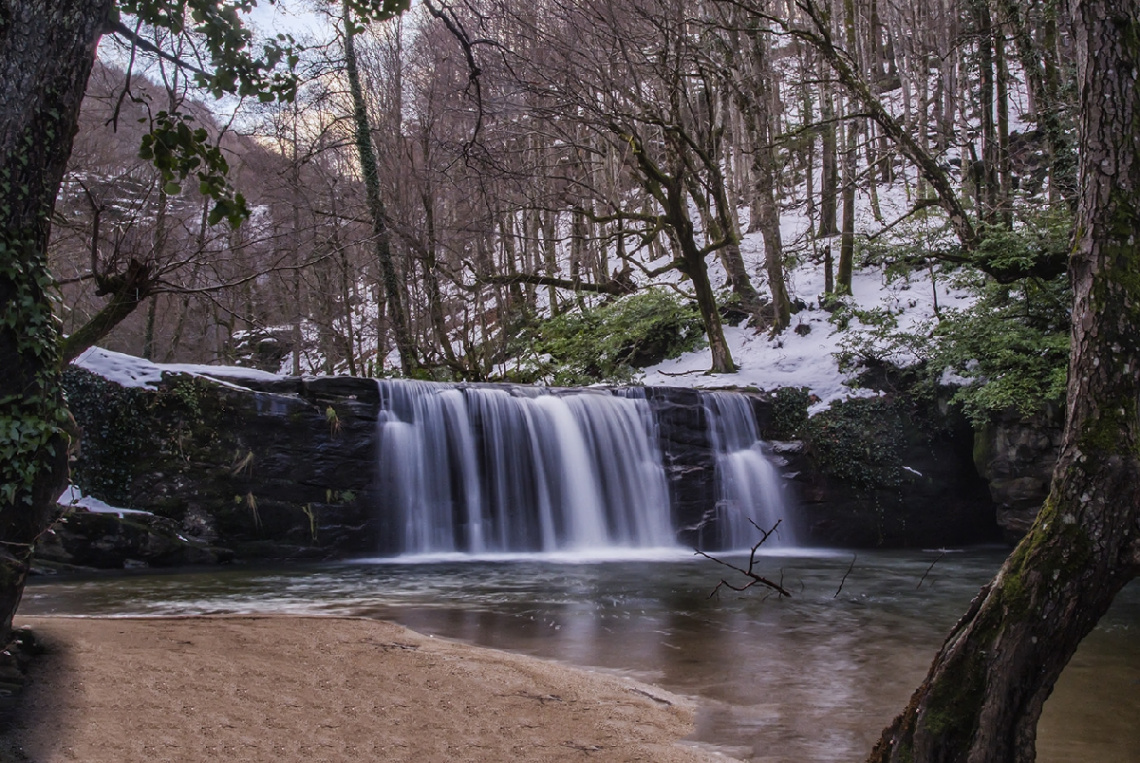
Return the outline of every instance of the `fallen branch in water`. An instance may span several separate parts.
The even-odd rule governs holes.
[[[917,586],[916,585],[916,590],[920,589],[922,584],[926,579],[929,574],[937,563],[939,561],[945,556],[945,550],[939,554],[939,555],[930,565],[925,572],[921,578]]]
[[[750,579],[748,583],[737,587],[723,578],[709,595],[710,599],[718,595],[721,587],[726,587],[738,592],[744,591],[758,584],[765,586],[785,597],[793,596],[781,584],[764,577],[754,572],[757,551],[778,528],[782,520],[778,520],[772,528],[766,531],[749,518],[749,522],[761,532],[762,536],[760,540],[751,547],[748,568],[744,569],[697,549],[693,549],[695,553],[733,570]]]
[[[833,597],[833,599],[838,597],[844,586],[845,582],[852,571],[855,565],[857,559],[857,555],[854,555],[850,565],[842,578],[839,586]]]

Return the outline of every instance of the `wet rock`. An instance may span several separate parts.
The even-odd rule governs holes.
[[[1063,416],[1058,407],[1052,406],[1031,417],[1023,417],[1012,411],[997,416],[975,434],[973,458],[979,472],[987,481],[990,494],[997,507],[997,520],[1008,540],[1015,541],[1027,532],[1049,492],[1053,469],[1059,456],[1062,437]]]
[[[244,549],[241,556],[297,558],[299,546],[310,550],[305,553],[319,558],[372,551],[375,547],[375,446],[379,397],[375,381],[360,379],[269,379],[228,375],[218,381],[168,373],[159,389],[125,389],[74,366],[65,375],[71,408],[83,432],[81,449],[72,469],[75,480],[85,491],[117,507],[145,510],[173,524],[174,532],[192,541]],[[127,515],[119,531],[89,525],[107,520],[79,519],[97,551],[108,532],[141,544],[143,529],[131,526],[134,515]],[[120,554],[97,565],[121,564],[120,556],[155,563],[147,556]],[[80,531],[75,524],[64,535]]]
[[[101,569],[125,569],[145,567],[166,567],[223,563],[232,560],[234,555],[231,550],[183,536],[177,523],[167,518],[142,513],[116,514],[75,510],[70,512],[41,538],[36,549],[37,562],[74,567]]]

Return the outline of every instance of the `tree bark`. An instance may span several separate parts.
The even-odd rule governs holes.
[[[1140,323],[1140,158],[1134,138],[1140,128],[1140,84],[1134,74],[1140,66],[1140,1],[1082,0],[1073,5],[1080,89],[1080,184],[1077,222],[1070,267],[1074,298],[1066,428],[1051,492],[1031,530],[953,630],[906,710],[885,730],[869,761],[914,761],[1027,762],[1035,759],[1036,725],[1047,697],[1083,637],[1094,627],[1120,589],[1140,572],[1140,337],[1135,329]]]
[[[749,29],[750,87],[753,102],[740,104],[744,121],[752,138],[753,217],[752,224],[762,234],[765,250],[765,267],[773,304],[772,335],[780,333],[790,324],[791,306],[786,284],[783,262],[783,244],[780,226],[780,210],[775,194],[775,179],[779,168],[773,146],[774,130],[772,124],[771,106],[773,97],[771,85],[772,71],[765,43],[757,29]]]
[[[59,330],[48,293],[51,283],[46,254],[51,218],[77,126],[79,109],[94,59],[96,45],[109,19],[112,0],[27,1],[0,0],[0,163],[0,370],[0,511],[0,644],[8,643],[13,615],[21,598],[34,543],[56,515],[55,501],[67,482],[67,414],[60,388]]]
[[[398,275],[392,255],[386,210],[380,191],[379,171],[358,68],[355,47],[355,23],[349,3],[345,0],[343,7],[345,62],[353,104],[353,118],[355,133],[355,142],[364,182],[373,231],[373,243],[375,254],[382,276],[389,319],[404,375],[410,376],[418,366],[418,359],[406,312]]]

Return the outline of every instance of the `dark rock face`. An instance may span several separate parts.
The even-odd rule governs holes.
[[[669,487],[674,526],[677,530],[678,542],[684,545],[712,550],[717,548],[717,534],[711,525],[715,512],[716,490],[716,455],[709,437],[709,414],[700,391],[688,388],[653,387],[645,389],[646,398],[656,416],[659,440]],[[770,401],[754,394],[748,394],[758,426],[762,432],[771,419],[772,405]]]
[[[799,499],[795,520],[799,540],[806,545],[853,547],[940,547],[998,540],[994,511],[983,481],[974,469],[971,456],[972,436],[968,426],[943,410],[917,410],[908,402],[886,398],[835,403],[830,410],[813,417],[803,430],[804,439],[795,443],[775,443],[776,456],[783,459],[782,471],[792,482]]]
[[[169,374],[158,389],[125,389],[75,367],[65,374],[70,404],[85,437],[73,469],[76,485],[113,505],[152,512],[154,517],[76,513],[40,546],[41,558],[67,564],[116,568],[137,562],[155,566],[213,562],[236,558],[321,558],[378,552],[388,520],[380,516],[377,480],[379,389],[373,380],[348,378],[209,379]],[[969,428],[936,410],[921,427],[912,410],[870,401],[850,401],[850,414],[829,412],[799,423],[801,440],[773,444],[778,466],[797,496],[798,506],[786,520],[805,544],[832,546],[939,546],[989,540],[997,536],[992,501],[973,464],[975,453]],[[708,437],[708,414],[700,392],[685,388],[647,388],[644,394],[655,413],[679,543],[698,547],[713,537],[707,524],[715,509],[716,458]],[[761,433],[786,430],[789,418],[772,395],[749,394]],[[1011,462],[1005,475],[1022,468]]]
[[[159,389],[126,389],[73,367],[66,374],[69,401],[84,438],[73,469],[75,481],[86,491],[116,506],[147,511],[173,522],[180,534],[225,546],[239,557],[320,558],[348,553],[365,553],[375,548],[374,510],[375,435],[379,397],[374,381],[361,379],[282,379],[264,382],[255,378],[221,383],[182,375],[167,375]],[[132,540],[121,554],[136,559]],[[156,564],[162,552],[141,559]],[[80,519],[83,524],[106,520]]]
[[[1011,412],[996,418],[975,434],[973,456],[977,469],[987,481],[991,497],[997,508],[997,520],[1008,540],[1015,541],[1027,532],[1049,492],[1053,469],[1059,455],[1062,438],[1063,417],[1059,409],[1051,407],[1033,417],[1024,418]]]
[[[101,569],[150,566],[163,567],[221,563],[233,560],[233,552],[184,535],[178,522],[150,514],[130,514],[120,515],[79,510],[71,513],[37,543],[37,562],[70,567],[91,567]]]
[[[707,436],[708,416],[699,393],[693,389],[657,387],[645,389],[647,400],[656,415],[659,439],[670,493],[674,527],[678,528],[678,541],[685,545],[696,546],[700,544],[702,527],[715,499],[715,455]]]

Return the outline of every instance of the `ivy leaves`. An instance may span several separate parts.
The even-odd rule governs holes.
[[[215,201],[208,218],[212,226],[224,219],[236,228],[250,213],[243,195],[233,190],[227,179],[229,166],[220,148],[211,142],[205,128],[192,128],[193,116],[163,111],[157,114],[152,124],[151,132],[143,136],[139,153],[140,157],[153,163],[160,173],[165,193],[175,195],[181,192],[183,181],[193,173],[198,181],[199,193]]]

